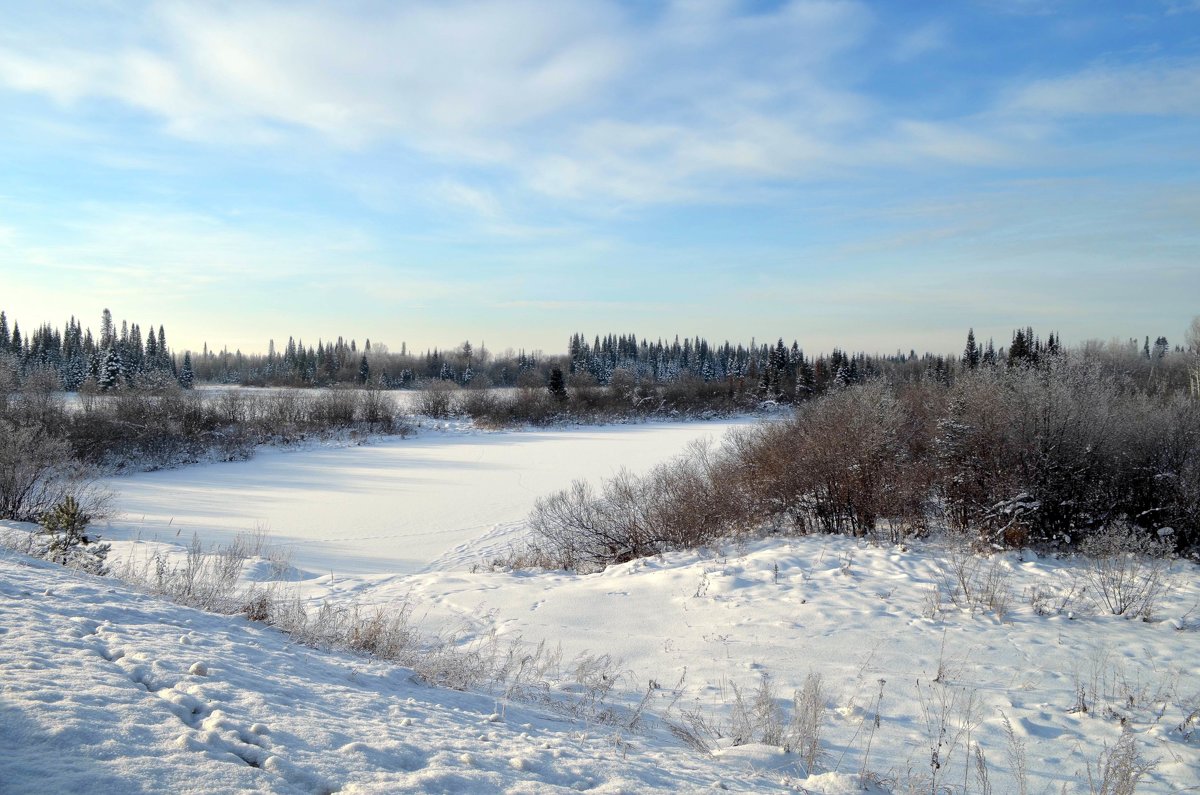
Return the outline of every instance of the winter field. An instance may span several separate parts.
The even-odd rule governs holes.
[[[1097,603],[1085,562],[1010,552],[984,559],[936,538],[903,548],[871,545],[846,537],[771,538],[617,565],[595,575],[503,570],[489,565],[519,543],[534,500],[579,478],[598,480],[626,467],[638,472],[744,420],[487,433],[460,427],[425,428],[413,439],[258,454],[254,459],[114,478],[116,512],[102,532],[113,544],[113,568],[165,551],[178,559],[195,536],[203,547],[254,537],[240,571],[243,584],[274,584],[310,608],[382,608],[452,650],[518,648],[536,671],[521,684],[473,685],[465,693],[423,684],[406,668],[340,652],[316,651],[260,624],[176,606],[122,585],[0,551],[0,791],[532,792],[737,791],[1121,792],[1121,771],[1147,767],[1138,792],[1200,791],[1200,587],[1193,564],[1175,562],[1151,622],[1111,616]]]

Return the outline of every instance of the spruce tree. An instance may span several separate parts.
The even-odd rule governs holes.
[[[969,330],[962,360],[968,369],[976,369],[980,363],[981,359],[981,353],[976,341],[972,328]]]
[[[178,377],[179,382],[182,388],[187,389],[193,388],[194,376],[191,358],[190,351],[186,351],[184,357],[183,364]]]
[[[101,389],[107,391],[122,384],[122,369],[120,357],[115,348],[110,347],[105,352],[98,372],[98,383]]]
[[[566,400],[568,396],[563,371],[558,367],[554,367],[550,372],[547,387],[548,391],[555,400],[562,402]]]
[[[107,307],[102,312],[101,327],[101,332],[99,344],[101,348],[109,348],[115,343],[115,334],[111,311]]]
[[[370,375],[370,367],[365,353],[361,358],[358,373],[358,380],[360,384],[365,384],[369,381]]]

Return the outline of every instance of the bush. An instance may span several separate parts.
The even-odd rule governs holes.
[[[986,368],[965,373],[951,386],[930,382],[894,385],[879,380],[840,387],[800,405],[794,418],[729,435],[719,450],[696,449],[640,478],[625,473],[604,484],[598,494],[583,483],[540,501],[530,518],[536,545],[524,559],[556,566],[595,568],[672,548],[696,546],[756,529],[840,533],[892,542],[920,533],[940,517],[991,549],[1028,544],[1075,545],[1126,516],[1144,537],[1169,524],[1177,550],[1200,546],[1200,405],[1181,396],[1152,395],[1134,388],[1090,359],[1058,355],[1040,367]],[[1000,612],[1007,598],[998,570],[966,584]],[[677,386],[680,394],[697,385],[683,380]]]
[[[46,426],[39,424],[22,425],[0,416],[0,518],[21,521],[34,521],[78,488],[82,472],[72,461],[68,444],[50,433]]]
[[[1150,619],[1158,602],[1168,589],[1167,575],[1170,565],[1170,546],[1150,536],[1145,532],[1125,522],[1116,522],[1088,538],[1081,545],[1081,550],[1088,558],[1085,578],[1098,595],[1105,608],[1114,615],[1128,615]]]
[[[440,381],[432,381],[420,392],[416,402],[418,412],[426,416],[436,419],[444,419],[451,416],[454,404],[453,397],[454,393],[458,391],[457,385],[450,381]]]

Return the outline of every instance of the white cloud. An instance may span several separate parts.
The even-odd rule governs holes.
[[[1011,109],[1061,115],[1107,115],[1200,116],[1200,61],[1178,62],[1173,61],[1130,65],[1098,66],[1079,73],[1058,78],[1036,81],[1020,90],[1010,102]]]
[[[949,36],[947,26],[939,21],[920,26],[914,30],[902,32],[895,45],[892,54],[893,59],[899,62],[907,62],[926,54],[940,49],[946,46]]]
[[[608,7],[565,0],[550,7],[528,0],[510,2],[480,1],[384,5],[365,13],[342,12],[329,5],[251,2],[216,7],[182,3],[158,3],[148,10],[153,32],[136,46],[112,48],[104,41],[63,43],[31,36],[10,37],[0,50],[0,79],[15,89],[44,92],[63,103],[93,97],[114,99],[162,117],[174,133],[217,140],[252,129],[286,124],[313,130],[342,145],[357,145],[399,134],[416,143],[528,123],[583,100],[621,69],[624,47],[608,34],[618,20]]]
[[[165,0],[127,8],[128,18],[89,38],[86,25],[61,35],[48,23],[0,32],[0,85],[50,97],[85,119],[97,102],[113,102],[146,114],[174,136],[215,146],[276,147],[286,143],[304,167],[303,151],[418,153],[446,204],[498,220],[520,191],[591,210],[626,204],[754,200],[769,190],[873,167],[911,168],[930,163],[994,165],[1016,162],[1047,136],[1046,119],[1081,113],[1195,114],[1200,106],[1200,70],[1192,63],[1162,63],[1139,67],[1105,67],[1024,86],[992,112],[973,118],[921,118],[896,112],[855,84],[858,57],[879,30],[869,6],[852,1],[793,0],[764,11],[730,0],[679,0],[649,11],[602,0],[465,0],[341,5],[263,0],[211,5]],[[949,33],[936,23],[886,33],[895,59],[908,60],[943,45]],[[397,187],[387,175],[360,173],[329,179],[362,186],[369,203],[386,204]],[[512,186],[497,196],[461,172],[466,164]],[[506,217],[495,228],[519,228],[521,219]]]

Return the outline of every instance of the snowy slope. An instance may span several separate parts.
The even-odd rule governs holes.
[[[720,550],[673,553],[583,576],[558,572],[440,571],[380,582],[319,579],[303,584],[310,599],[411,599],[427,616],[427,626],[470,626],[478,636],[492,629],[562,644],[565,654],[600,650],[621,658],[632,682],[684,680],[685,703],[728,718],[732,684],[750,692],[765,672],[786,700],[811,671],[824,676],[833,709],[824,729],[823,768],[855,772],[867,768],[902,789],[930,775],[931,737],[946,725],[938,773],[960,792],[970,759],[965,729],[987,755],[997,793],[1016,790],[1003,720],[1005,716],[1025,748],[1031,793],[1086,785],[1088,772],[1128,727],[1146,760],[1158,763],[1142,791],[1172,792],[1200,788],[1200,726],[1189,740],[1177,729],[1200,704],[1200,586],[1195,565],[1179,561],[1171,573],[1172,588],[1149,623],[1105,614],[1080,596],[1060,615],[1049,598],[1041,616],[1032,604],[1033,593],[1060,595],[1083,583],[1084,562],[1008,553],[990,558],[958,558],[1000,577],[1009,603],[1001,615],[985,604],[932,607],[932,593],[954,581],[953,550],[935,543],[917,543],[906,549],[872,546],[843,536],[766,540]],[[881,688],[881,724],[867,741]],[[1080,689],[1088,710],[1079,712]]]
[[[697,710],[721,731],[713,761],[687,748],[657,724],[622,747],[609,730],[567,723],[483,696],[471,697],[419,687],[385,666],[293,648],[271,630],[157,604],[104,581],[69,579],[81,600],[52,627],[39,625],[34,613],[58,609],[41,594],[63,575],[42,568],[0,571],[6,595],[15,577],[42,578],[0,601],[0,648],[5,700],[33,687],[9,676],[10,667],[65,642],[54,663],[77,659],[126,690],[118,672],[133,665],[166,667],[164,692],[224,688],[238,707],[215,706],[244,726],[260,723],[273,729],[271,752],[333,786],[387,784],[373,765],[396,765],[384,750],[361,764],[326,759],[330,751],[354,742],[409,742],[432,758],[436,749],[473,747],[492,731],[500,738],[425,765],[468,777],[426,789],[573,786],[551,754],[539,756],[545,767],[518,771],[508,763],[523,753],[513,716],[558,739],[561,756],[587,761],[592,782],[618,789],[703,789],[719,779],[755,789],[802,773],[795,760],[759,746],[729,748],[735,687],[748,695],[766,673],[783,709],[810,672],[823,675],[828,701],[817,768],[835,775],[803,781],[807,789],[836,788],[865,774],[893,790],[929,790],[932,778],[955,791],[979,791],[972,749],[984,751],[994,792],[1018,791],[1015,747],[1024,754],[1029,792],[1088,791],[1088,776],[1127,730],[1152,770],[1140,791],[1173,792],[1200,789],[1200,584],[1193,564],[1177,563],[1153,623],[1105,615],[1082,589],[1085,563],[1009,553],[988,559],[964,558],[933,542],[881,548],[846,538],[772,539],[633,562],[593,575],[489,570],[488,562],[524,533],[521,521],[537,497],[578,477],[601,478],[624,464],[642,470],[723,424],[659,424],[514,433],[436,433],[359,448],[262,454],[252,461],[117,478],[119,514],[106,529],[116,560],[183,546],[195,531],[207,544],[266,523],[274,543],[292,553],[292,568],[252,559],[243,570],[246,581],[284,580],[307,604],[410,606],[423,631],[471,642],[491,634],[561,647],[567,659],[584,652],[613,655],[624,673],[617,698],[634,707],[651,681],[681,693],[669,718],[678,723],[684,710]],[[18,727],[59,706],[69,716],[88,708],[52,685],[81,679],[60,665],[42,679],[44,693],[20,697]],[[1007,607],[950,602],[956,561],[999,583]],[[428,724],[396,733],[395,717],[378,707],[412,697],[438,713],[442,728],[416,743],[405,738]],[[125,722],[92,726],[96,759],[117,759],[126,746],[105,747],[102,737],[140,724],[131,701]],[[153,766],[173,741],[211,753],[195,719],[144,755]],[[102,626],[99,635],[56,641],[73,616]],[[495,752],[495,766],[458,770],[454,755]],[[157,635],[151,629],[159,615],[193,623]],[[197,680],[186,673],[197,660],[226,673]],[[279,741],[279,723],[310,726],[305,735]],[[781,768],[774,778],[746,777],[750,765]],[[22,650],[13,647],[17,613],[27,622]],[[120,646],[130,652],[111,664],[99,652]],[[479,730],[480,721],[499,710],[506,720]],[[157,696],[137,703],[174,714]],[[203,656],[179,637],[212,644]],[[240,668],[211,662],[220,655],[238,657]],[[104,639],[134,632],[140,645]],[[291,706],[278,700],[280,692],[298,694]],[[297,703],[325,704],[301,715]],[[120,623],[103,612],[139,617]]]
[[[781,788],[777,778],[709,760],[671,743],[631,737],[632,748],[612,740],[612,729],[599,729],[482,696],[432,688],[413,681],[409,670],[293,645],[278,632],[239,619],[219,617],[161,602],[106,579],[71,573],[43,562],[9,554],[0,559],[0,791],[7,793],[264,792],[598,792],[701,791],[716,787],[758,792]],[[846,777],[823,777],[825,791],[847,791]]]

